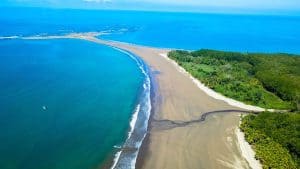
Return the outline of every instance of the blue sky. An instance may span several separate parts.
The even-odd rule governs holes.
[[[190,11],[213,10],[223,10],[223,11],[236,9],[240,11],[247,10],[256,10],[260,11],[269,10],[296,11],[300,11],[300,0],[155,0],[91,0],[0,0],[0,6],[32,6],[58,8],[83,8],[116,9],[124,9],[147,10],[175,10],[185,11],[192,10]]]

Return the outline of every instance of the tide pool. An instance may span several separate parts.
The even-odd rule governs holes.
[[[105,46],[79,40],[0,40],[0,47],[0,154],[0,169],[89,169],[101,167],[107,160],[111,160],[116,152],[115,145],[120,146],[125,142],[129,129],[129,123],[139,98],[145,78],[135,61],[126,54]]]

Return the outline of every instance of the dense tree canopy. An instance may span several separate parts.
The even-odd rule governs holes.
[[[270,113],[266,112],[255,115],[251,115],[245,116],[242,120],[241,128],[244,132],[247,140],[250,144],[254,145],[256,152],[256,156],[263,164],[265,168],[280,168],[285,169],[300,168],[300,113]]]
[[[224,95],[241,101],[249,104],[256,105],[267,108],[284,109],[289,109],[295,111],[299,110],[300,100],[300,56],[285,54],[271,54],[249,53],[226,52],[210,50],[201,50],[193,52],[179,51],[171,51],[168,56],[194,76],[209,87]],[[271,168],[284,169],[293,169],[300,168],[300,162],[299,158],[300,152],[300,113],[271,113],[265,112],[257,115],[249,115],[243,118],[241,127],[248,142],[253,145],[256,151],[256,157],[263,163],[263,167],[267,169]]]
[[[300,56],[285,54],[271,54],[249,53],[226,52],[211,50],[201,50],[192,52],[182,51],[171,51],[168,56],[184,68],[194,76],[211,88],[227,96],[244,102],[248,104],[256,105],[267,108],[284,109],[290,109],[294,110],[299,109],[300,101]]]

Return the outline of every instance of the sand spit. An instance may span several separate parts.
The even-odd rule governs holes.
[[[250,168],[247,162],[241,153],[240,147],[237,140],[235,129],[238,126],[240,118],[235,112],[244,111],[244,109],[231,106],[222,100],[218,100],[208,95],[200,89],[186,74],[178,73],[178,68],[165,58],[160,55],[162,53],[167,53],[168,50],[143,47],[122,43],[107,41],[96,39],[88,39],[95,42],[117,47],[131,52],[139,56],[150,66],[152,71],[159,72],[156,76],[158,87],[158,91],[161,102],[159,108],[153,117],[153,122],[151,126],[147,148],[143,154],[144,158],[141,168],[163,168],[167,169],[182,168],[201,168],[205,169],[210,168]],[[165,120],[179,122],[184,122],[191,125],[186,125],[182,127],[166,128],[163,123],[158,125],[155,121]],[[208,112],[219,111],[233,110],[223,114],[217,114],[207,117],[207,120],[200,123],[189,123],[189,121],[193,121]]]
[[[178,63],[168,57],[167,54],[171,49],[157,49],[163,51],[164,51],[164,53],[160,53],[158,54],[167,60],[174,65],[178,71],[184,74],[190,78],[198,87],[200,89],[205,92],[209,96],[219,100],[221,100],[227,103],[232,106],[251,111],[258,112],[267,111],[271,112],[280,111],[286,111],[284,110],[268,109],[256,106],[250,105],[248,105],[244,103],[227,97],[221,94],[216,92],[203,84],[202,82],[195,78],[188,72],[183,68],[177,64]],[[133,44],[114,41],[106,41],[95,38],[102,35],[110,34],[110,32],[108,31],[104,31],[102,32],[96,32],[76,33],[72,33],[63,35],[47,36],[43,36],[41,35],[25,37],[18,36],[0,37],[0,39],[18,39],[33,40],[54,39],[81,39],[96,42],[107,45],[116,47],[116,44],[122,45],[126,45],[134,47],[136,47],[151,48],[146,46],[141,46]]]
[[[145,151],[139,154],[143,158],[140,168],[151,169],[155,168],[172,169],[200,169],[207,169],[212,168],[216,169],[231,168],[247,168],[258,166],[251,160],[247,157],[254,155],[247,152],[245,148],[240,136],[236,134],[236,129],[239,125],[240,119],[238,112],[244,112],[245,110],[258,111],[264,111],[256,107],[251,107],[238,103],[231,99],[230,100],[206,87],[187,73],[175,63],[166,57],[169,50],[146,47],[118,42],[101,40],[95,37],[100,35],[97,33],[84,33],[82,34],[71,34],[63,36],[37,37],[22,38],[25,39],[49,39],[68,38],[88,40],[97,43],[119,48],[130,52],[142,58],[148,65],[152,72],[156,72],[155,79],[157,83],[157,91],[159,99],[159,105],[152,117],[153,123],[150,123],[150,129],[148,132],[148,138]],[[189,124],[181,127],[177,127],[167,128],[164,123],[157,124],[155,121],[164,121],[164,120],[173,122]],[[225,112],[207,116],[205,120],[198,123],[189,123],[209,112]]]

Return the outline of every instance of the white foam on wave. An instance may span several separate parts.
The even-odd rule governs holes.
[[[138,150],[134,152],[131,157],[129,157],[130,161],[125,165],[127,166],[122,166],[119,168],[133,169],[135,168],[136,161],[138,153],[143,141],[146,136],[146,132],[148,127],[148,122],[150,117],[151,109],[151,100],[150,95],[151,85],[151,81],[149,76],[144,66],[142,61],[138,60],[138,58],[132,54],[126,51],[116,47],[112,46],[109,46],[127,55],[135,61],[142,73],[145,77],[145,80],[143,86],[144,91],[143,92],[143,96],[144,96],[141,101],[137,106],[130,122],[130,131],[128,132],[128,136],[125,143],[131,138],[132,134],[134,131],[138,118],[139,113],[141,112],[145,113],[145,118],[144,123],[142,129],[145,130],[145,131],[142,137],[136,142],[134,147]],[[80,38],[86,39],[86,37],[93,37],[108,34],[111,32],[104,31],[102,32],[97,32],[75,33],[71,33],[63,35],[57,35],[47,36],[39,35],[23,37],[23,36],[0,37],[0,39],[16,39],[33,40],[56,39],[60,39],[71,38],[82,39]],[[115,155],[111,169],[115,169],[117,166],[120,159],[121,158],[122,150],[119,150]],[[126,165],[129,164],[129,166]]]
[[[17,36],[0,36],[0,40],[11,39],[17,39],[21,37]]]
[[[115,157],[113,161],[113,165],[112,165],[111,169],[114,169],[116,167],[117,163],[118,162],[122,151],[118,151],[115,155]]]
[[[145,77],[145,83],[144,81],[143,87],[144,91],[143,92],[145,95],[137,106],[130,122],[130,128],[131,128],[128,134],[128,136],[125,142],[126,143],[131,137],[131,136],[134,131],[138,118],[139,113],[141,112],[145,112],[146,114],[146,119],[143,126],[147,131],[148,125],[148,121],[150,117],[151,111],[151,100],[150,95],[151,85],[151,81],[149,76],[143,65],[135,56],[128,52],[119,48],[111,46],[113,48],[127,55],[134,60]],[[135,169],[135,166],[138,153],[143,141],[146,136],[146,132],[145,131],[142,137],[142,138],[135,143],[135,148],[136,146],[137,150],[133,155],[135,156],[129,160],[129,166],[118,167],[118,163],[120,159],[122,152],[122,150],[116,153],[111,169],[122,168],[131,169]]]
[[[115,145],[114,148],[119,149],[123,148],[122,147],[118,145]]]
[[[131,128],[128,135],[128,138],[130,138],[135,127],[139,111],[140,111],[140,105],[139,103],[136,107],[134,114],[133,113],[132,118],[130,122],[130,128]]]
[[[11,39],[15,39],[32,40],[37,40],[54,39],[59,39],[72,38],[76,38],[80,39],[86,37],[95,37],[103,35],[111,34],[111,30],[105,30],[107,31],[91,32],[70,32],[65,34],[59,35],[49,35],[46,33],[42,33],[30,36],[0,36],[0,40]]]
[[[118,30],[110,29],[109,29],[101,31],[82,32],[76,32],[72,30],[66,30],[62,29],[57,31],[60,32],[66,32],[63,34],[48,35],[48,33],[43,33],[37,34],[30,36],[21,36],[23,35],[17,36],[1,36],[0,34],[0,40],[10,39],[14,39],[33,40],[38,40],[51,39],[55,39],[74,38],[80,38],[88,36],[89,37],[96,37],[104,35],[108,35],[113,33],[116,32],[125,33],[123,32],[128,32],[128,29],[126,28],[122,28]]]
[[[146,77],[147,78],[148,77],[149,79],[149,77],[146,71],[143,67],[143,65],[139,62],[137,58],[130,53],[119,48],[112,46],[110,47],[115,48],[113,49],[117,50],[127,55],[135,61],[139,67],[139,68]]]

